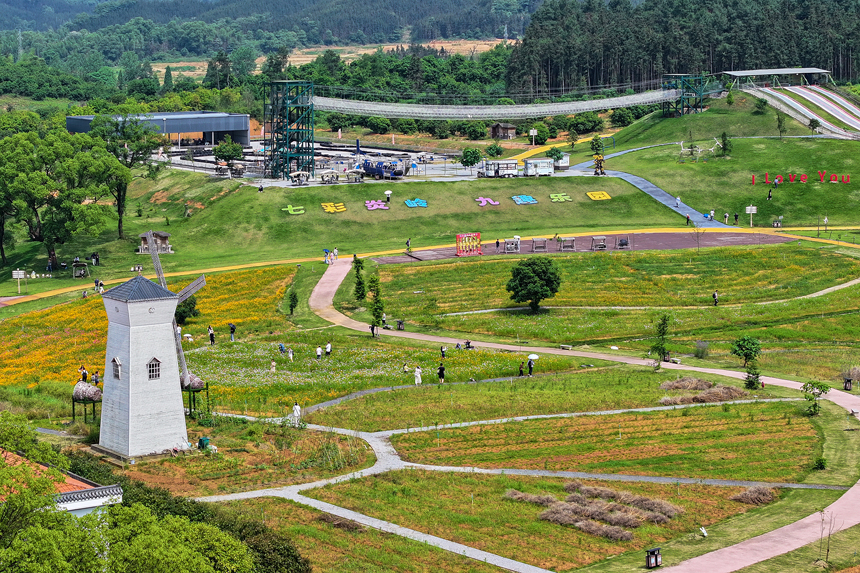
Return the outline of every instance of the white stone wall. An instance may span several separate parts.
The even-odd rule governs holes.
[[[131,457],[157,453],[176,447],[187,448],[187,436],[172,321],[177,299],[124,303],[105,298],[104,302],[109,321],[100,445],[125,456]],[[161,362],[161,377],[156,380],[148,380],[148,364],[154,357]],[[113,377],[111,360],[116,356],[122,361],[122,378],[118,383]]]

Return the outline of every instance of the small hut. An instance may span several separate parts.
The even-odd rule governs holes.
[[[510,140],[516,138],[516,126],[508,123],[501,123],[497,122],[490,126],[490,138],[496,140]]]
[[[174,252],[169,242],[170,233],[155,231],[154,230],[153,235],[155,241],[158,254],[173,254]],[[137,252],[139,254],[150,254],[146,237],[146,233],[139,235],[141,242]]]

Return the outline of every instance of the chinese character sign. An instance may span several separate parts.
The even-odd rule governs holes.
[[[329,213],[337,213],[346,211],[346,207],[344,203],[321,203],[322,209],[323,207],[324,212]]]
[[[598,200],[607,200],[611,198],[609,194],[605,192],[599,191],[601,192],[588,192],[587,195],[590,199],[597,201]]]
[[[519,195],[517,196],[512,196],[512,200],[518,205],[538,204],[538,201],[529,195]]]
[[[559,202],[572,201],[572,198],[568,194],[564,193],[559,193],[555,194],[550,194],[551,202]]]
[[[282,210],[287,211],[291,215],[295,215],[304,214],[305,210],[303,206],[295,206],[289,205],[285,208],[282,208]]]
[[[376,209],[388,210],[389,206],[385,202],[381,200],[368,200],[370,201],[365,201],[365,203],[367,210],[378,210]]]
[[[426,200],[419,199],[418,197],[414,199],[405,201],[406,206],[411,208],[420,207],[426,208],[428,205]]]
[[[474,200],[478,202],[478,206],[481,207],[488,205],[495,206],[499,205],[499,202],[493,201],[492,199],[483,197],[480,197]]]

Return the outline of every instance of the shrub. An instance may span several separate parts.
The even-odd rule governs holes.
[[[373,133],[378,134],[388,134],[391,130],[391,122],[386,118],[376,116],[372,116],[367,119],[367,126]]]
[[[494,142],[494,143],[486,147],[485,152],[490,157],[498,157],[502,155],[504,151],[502,147],[497,143],[499,142]]]
[[[752,361],[748,364],[746,373],[744,387],[749,390],[754,390],[760,387],[761,382],[760,379],[760,372],[755,361]]]
[[[709,343],[704,341],[697,341],[696,346],[694,352],[694,356],[697,358],[702,359],[706,358],[709,354]]]
[[[634,120],[633,113],[629,110],[625,108],[621,108],[613,111],[611,118],[611,122],[614,127],[625,127],[631,124]]]
[[[537,145],[544,145],[549,138],[550,135],[548,127],[542,122],[537,122],[532,125],[531,129],[537,130],[537,134],[534,137],[534,143]]]
[[[410,118],[401,118],[396,121],[396,126],[397,130],[406,135],[412,134],[418,131],[418,127],[414,119]]]
[[[763,486],[753,486],[730,498],[732,500],[751,505],[763,505],[772,502],[775,498],[775,493],[773,489]]]
[[[826,458],[819,456],[813,460],[812,469],[817,470],[825,470],[827,466]]]

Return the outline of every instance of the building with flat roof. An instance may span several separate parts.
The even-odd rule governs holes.
[[[213,145],[221,142],[225,135],[230,135],[232,140],[244,146],[250,145],[250,120],[248,115],[209,111],[200,111],[196,112],[164,112],[144,114],[138,114],[131,116],[147,122],[154,126],[159,132],[167,135],[178,134],[181,140],[181,134],[203,133],[203,143]],[[68,116],[66,122],[68,131],[74,133],[86,133],[90,131],[90,125],[95,116]]]

